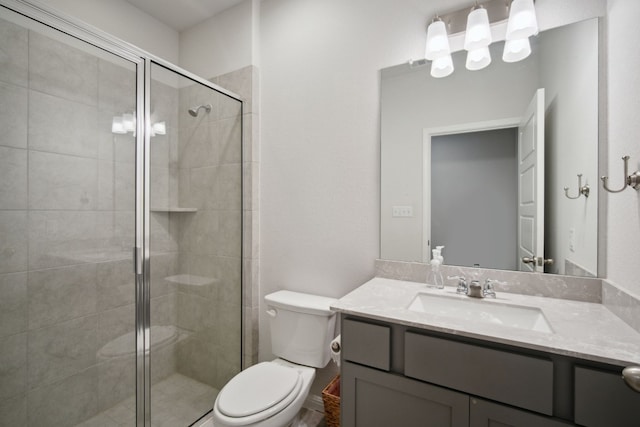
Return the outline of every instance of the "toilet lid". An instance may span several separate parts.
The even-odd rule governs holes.
[[[253,366],[241,372],[225,385],[218,397],[218,407],[221,413],[230,417],[246,417],[266,410],[276,405],[292,393],[301,379],[297,370],[268,362],[264,362]]]

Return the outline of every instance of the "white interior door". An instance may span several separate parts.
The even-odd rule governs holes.
[[[543,271],[544,243],[544,89],[540,88],[536,92],[526,110],[518,127],[518,168],[519,190],[518,223],[518,261],[520,271]]]

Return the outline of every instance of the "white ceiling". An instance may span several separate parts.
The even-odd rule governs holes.
[[[126,1],[174,29],[179,32],[192,27],[205,20],[225,10],[242,2],[244,0],[126,0]]]

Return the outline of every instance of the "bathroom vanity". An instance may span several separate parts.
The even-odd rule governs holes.
[[[502,293],[495,299],[478,300],[456,294],[454,289],[428,290],[424,284],[379,278],[375,278],[338,301],[332,308],[341,313],[342,353],[342,425],[346,427],[359,426],[500,426],[537,427],[574,425],[615,427],[640,425],[640,394],[629,389],[621,377],[621,371],[626,366],[640,363],[640,334],[599,304]],[[449,313],[430,308],[429,302],[442,306],[451,306]],[[505,316],[500,314],[501,310],[515,310]],[[471,320],[462,315],[462,310],[471,315]]]

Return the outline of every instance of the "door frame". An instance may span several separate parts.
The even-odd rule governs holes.
[[[423,135],[422,154],[423,152],[422,181],[423,210],[422,219],[423,223],[422,230],[422,262],[428,263],[430,261],[431,245],[431,176],[431,148],[432,138],[436,136],[450,135],[495,130],[509,128],[516,128],[521,121],[521,117],[509,117],[507,118],[475,122],[456,124],[442,127],[424,128]]]

